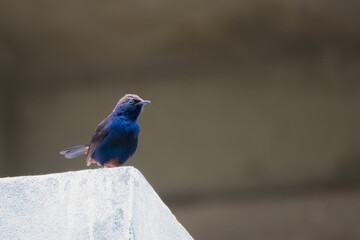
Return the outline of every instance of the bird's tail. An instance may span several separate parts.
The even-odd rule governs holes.
[[[80,145],[68,148],[61,151],[60,150],[60,154],[64,155],[68,159],[77,157],[84,154],[86,155],[88,151],[89,147],[89,145],[87,144],[83,145]]]

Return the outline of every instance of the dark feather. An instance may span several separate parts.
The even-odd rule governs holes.
[[[68,148],[61,151],[60,150],[60,154],[64,155],[67,158],[74,158],[81,155],[86,154],[87,154],[88,150],[88,144],[84,145],[80,145]]]
[[[112,118],[112,114],[111,114],[101,122],[95,130],[95,132],[92,138],[87,155],[87,162],[86,160],[88,167],[91,163],[92,158],[92,155],[101,141],[106,137],[109,133],[110,128],[109,128],[108,124],[111,123],[113,116]]]

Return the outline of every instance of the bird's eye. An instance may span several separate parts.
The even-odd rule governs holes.
[[[133,104],[134,103],[134,99],[130,98],[128,101],[128,103]]]

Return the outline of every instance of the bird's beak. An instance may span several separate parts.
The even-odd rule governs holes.
[[[152,103],[148,100],[143,100],[139,102],[135,105],[144,105],[148,103]]]

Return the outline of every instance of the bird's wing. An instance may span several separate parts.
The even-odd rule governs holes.
[[[110,115],[101,122],[96,129],[91,141],[87,155],[87,163],[88,167],[91,163],[92,157],[92,155],[97,148],[97,147],[104,138],[109,134],[110,130],[110,126],[112,119],[111,115]]]

